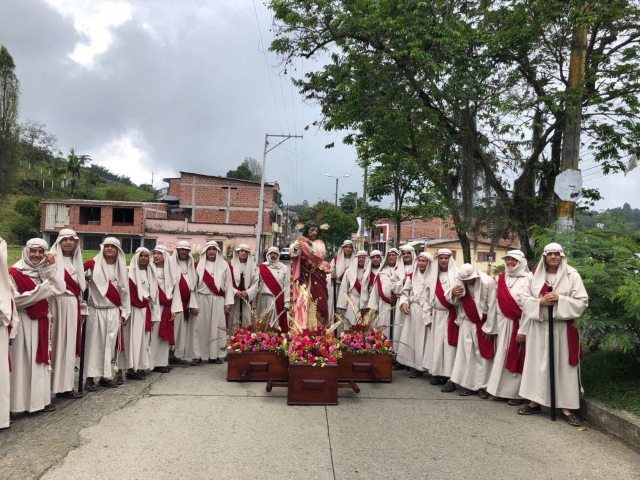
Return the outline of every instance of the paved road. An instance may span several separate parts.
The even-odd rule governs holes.
[[[238,479],[242,478],[281,479],[445,479],[471,478],[522,479],[640,479],[640,454],[613,439],[593,429],[576,430],[562,422],[553,423],[546,417],[520,417],[504,403],[442,393],[422,379],[409,379],[404,371],[389,385],[361,385],[362,393],[341,392],[339,407],[287,407],[284,388],[266,394],[263,384],[225,383],[226,365],[205,365],[197,367],[178,368],[168,375],[153,374],[144,382],[131,382],[117,389],[102,390],[77,401],[60,401],[58,411],[16,420],[11,430],[0,434],[0,478],[90,479]]]

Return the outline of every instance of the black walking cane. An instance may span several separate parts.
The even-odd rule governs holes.
[[[333,312],[334,318],[331,320],[333,321],[335,320],[337,304],[337,289],[336,285],[337,283],[335,278],[332,279],[333,297]]]
[[[549,362],[550,377],[551,415],[551,420],[556,422],[556,407],[555,362],[554,333],[553,305],[548,305],[549,327]],[[550,285],[547,292],[552,293],[552,287]]]
[[[239,322],[239,326],[242,327],[244,319],[243,315],[243,311],[244,297],[239,297],[241,298],[240,307]],[[244,279],[244,272],[241,272],[240,277],[239,285],[239,289],[240,291],[244,291],[245,290]]]
[[[81,325],[81,349],[80,354],[79,373],[78,392],[83,394],[84,388],[84,372],[85,354],[86,332],[86,323],[87,319],[86,316]],[[83,299],[86,303],[88,300],[89,290],[88,286],[83,293]]]

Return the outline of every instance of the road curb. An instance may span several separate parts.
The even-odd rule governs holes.
[[[581,403],[580,414],[585,419],[592,425],[621,440],[636,450],[640,452],[640,419],[629,412],[614,409],[606,406],[602,402],[587,398],[583,398]]]

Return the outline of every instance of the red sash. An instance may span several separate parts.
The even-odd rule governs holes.
[[[81,352],[82,334],[82,326],[81,303],[81,291],[79,283],[75,281],[69,272],[65,268],[64,278],[66,286],[66,290],[73,294],[76,298],[77,304],[77,322],[76,345],[76,356],[80,356]]]
[[[384,295],[381,279],[379,275],[376,278],[376,286],[378,295],[381,300],[386,303],[390,305],[391,303],[391,299]]]
[[[375,275],[374,273],[370,271],[369,277],[369,281],[367,286],[369,293],[371,290],[375,279]]]
[[[225,296],[225,291],[216,287],[215,281],[212,275],[205,268],[203,273],[203,277],[202,279],[205,284],[210,290],[214,294],[212,295],[223,297]]]
[[[361,294],[361,290],[362,288],[360,280],[356,279],[355,283],[354,284],[354,289],[359,293],[357,294]]]
[[[190,315],[190,311],[189,307],[191,295],[191,291],[189,287],[188,283],[182,274],[179,281],[179,288],[183,310],[183,317],[185,321],[189,321]]]
[[[506,359],[505,368],[512,373],[522,373],[523,369],[526,351],[526,343],[518,344],[516,339],[519,328],[519,322],[522,315],[522,310],[512,296],[506,284],[504,272],[498,277],[497,290],[497,301],[502,315],[509,319],[513,322],[511,335],[509,341],[508,349]]]
[[[437,279],[435,293],[438,300],[448,311],[447,328],[447,338],[449,346],[457,346],[458,341],[459,327],[455,322],[457,315],[455,306],[448,302],[445,296],[440,280]]]
[[[287,318],[285,312],[285,302],[283,294],[283,290],[279,283],[267,265],[262,262],[259,266],[259,273],[267,287],[275,297],[275,309],[281,331],[285,333],[289,331]]]
[[[162,307],[161,318],[159,328],[159,338],[160,338],[168,342],[170,346],[175,345],[175,334],[173,324],[170,320],[171,316],[171,308],[172,300],[168,299],[164,291],[159,286],[158,290],[159,296],[159,302]]]
[[[148,299],[146,297],[142,300],[139,299],[138,291],[136,283],[130,278],[129,283],[130,294],[131,306],[141,309],[146,309],[145,314],[145,332],[151,332],[152,328],[152,320],[151,307]]]
[[[108,282],[108,288],[105,296],[115,307],[120,307],[122,303],[120,295],[118,291],[111,282]],[[95,267],[95,259],[90,259],[84,263],[84,270],[86,271],[91,270],[92,272]]]
[[[569,364],[572,366],[577,366],[580,360],[580,344],[579,333],[577,329],[574,324],[574,320],[567,320],[567,339],[569,355]],[[549,291],[548,285],[545,283],[542,288],[540,292],[540,296],[546,295]]]
[[[491,338],[482,331],[482,327],[486,320],[486,315],[481,318],[474,300],[468,291],[461,299],[462,305],[466,316],[475,324],[478,342],[478,346],[481,356],[486,359],[490,360],[494,358],[495,352],[493,339]]]
[[[48,315],[49,313],[47,300],[41,300],[24,309],[31,319],[38,322],[38,338],[36,356],[36,363],[47,364],[50,362],[49,349],[49,320]],[[12,277],[20,294],[33,290],[37,287],[36,283],[29,277],[25,275],[18,269],[11,267],[8,272]]]

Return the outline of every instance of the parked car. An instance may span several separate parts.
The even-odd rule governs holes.
[[[287,246],[286,248],[282,248],[280,251],[280,260],[289,260],[291,259],[290,254],[290,250]]]

